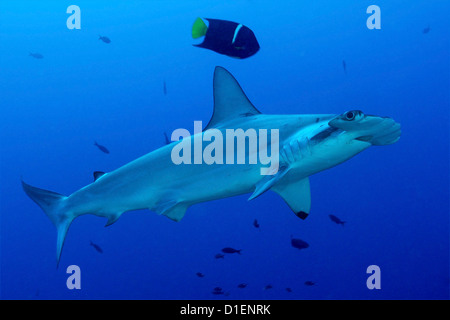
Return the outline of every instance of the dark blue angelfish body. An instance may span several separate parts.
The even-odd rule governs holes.
[[[194,46],[207,49],[235,58],[243,59],[251,56],[258,52],[260,48],[259,44],[252,30],[238,23],[224,20],[212,19],[205,19],[209,23],[208,27],[201,18],[197,18],[193,25],[192,36],[194,39],[204,36],[204,41],[200,44]]]

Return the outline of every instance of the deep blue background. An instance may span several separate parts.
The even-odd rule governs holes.
[[[6,299],[130,299],[449,299],[449,95],[450,91],[448,1],[212,1],[159,1],[0,1],[0,92],[1,298]],[[390,116],[402,124],[402,138],[394,145],[370,148],[344,164],[311,177],[312,213],[305,221],[296,218],[281,198],[271,191],[248,203],[247,195],[194,205],[179,224],[149,211],[128,212],[114,225],[104,229],[105,219],[89,215],[76,219],[69,230],[59,269],[55,262],[55,228],[46,216],[21,190],[20,178],[33,185],[67,195],[92,182],[92,171],[110,171],[165,144],[163,133],[179,128],[193,129],[193,120],[201,120],[206,124],[212,113],[212,73],[217,64],[232,72],[257,108],[267,114],[336,113],[358,108],[367,113]],[[192,46],[190,30],[196,16],[224,19],[243,23],[254,31],[262,48],[250,59],[237,60]],[[72,264],[81,266],[82,290],[66,289],[66,267]],[[381,290],[366,289],[366,268],[373,263],[381,267]],[[373,3],[381,7],[382,30],[368,30],[366,8]],[[81,7],[81,30],[66,29],[67,7],[73,3]],[[220,261],[213,258],[226,245],[243,250],[241,256],[231,255]],[[309,248],[300,251],[290,246],[291,235],[311,243]],[[334,224],[327,215],[333,214],[348,222],[344,227]],[[111,154],[102,154],[93,144],[94,140],[110,148]],[[218,285],[230,296],[213,296],[210,291]],[[31,51],[45,55],[41,61],[28,56]],[[88,244],[91,240],[103,248],[103,255]],[[97,35],[109,36],[111,44],[100,42]],[[261,225],[260,231],[251,225],[256,217]],[[317,282],[315,287],[304,286],[306,280]],[[236,287],[242,281],[249,284],[244,290]],[[167,81],[167,97],[163,93],[163,81]],[[347,62],[347,74],[343,73],[342,60]],[[428,35],[421,32],[428,26],[432,27]],[[274,289],[262,290],[269,283]],[[198,279],[196,271],[206,275]]]

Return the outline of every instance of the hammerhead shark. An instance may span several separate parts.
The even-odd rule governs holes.
[[[234,77],[225,68],[217,66],[215,70],[213,80],[214,110],[211,119],[205,128],[194,134],[180,138],[173,134],[171,143],[149,153],[111,172],[105,173],[96,171],[94,175],[95,181],[68,196],[34,187],[22,181],[24,191],[46,214],[57,228],[57,249],[56,254],[58,266],[68,227],[77,216],[89,214],[107,218],[107,226],[115,223],[124,212],[142,209],[148,209],[179,222],[188,208],[194,204],[243,194],[252,193],[249,200],[256,198],[268,190],[272,190],[281,196],[293,212],[303,220],[310,214],[311,202],[309,176],[342,163],[371,146],[389,145],[399,140],[401,133],[400,124],[390,118],[365,114],[357,109],[340,114],[272,115],[263,114],[253,106]],[[261,130],[276,132],[279,136],[271,136],[267,143],[276,157],[271,165],[274,169],[262,175],[262,168],[268,167],[261,162],[227,163],[190,163],[173,161],[174,150],[199,139],[212,141],[211,133],[217,135],[231,129],[256,130],[258,137],[262,137]],[[244,147],[245,159],[261,152],[261,148]],[[239,148],[224,149],[223,157]],[[203,151],[211,146],[201,146]]]

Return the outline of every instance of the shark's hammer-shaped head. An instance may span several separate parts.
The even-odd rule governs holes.
[[[387,145],[395,143],[399,140],[401,133],[401,126],[391,118],[387,117],[382,117],[371,115],[366,115],[362,112],[358,110],[352,110],[344,113],[329,121],[328,125],[333,128],[336,128],[344,131],[352,138],[356,140],[368,142],[372,145]]]
[[[401,136],[400,124],[390,118],[367,115],[358,110],[352,110],[339,115],[324,119],[308,126],[301,131],[293,140],[299,140],[297,149],[300,150],[303,156],[291,162],[287,161],[292,169],[298,168],[297,170],[304,176],[308,176],[335,166],[348,160],[359,153],[373,145],[387,145],[395,143]],[[288,157],[284,157],[281,153],[281,159],[288,159]],[[288,145],[296,145],[290,141]]]

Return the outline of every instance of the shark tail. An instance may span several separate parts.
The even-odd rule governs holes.
[[[22,181],[22,186],[26,194],[37,204],[38,204],[53,223],[57,229],[57,268],[58,266],[63,246],[67,231],[75,216],[65,209],[65,201],[67,197],[63,195],[50,191],[31,186]]]

